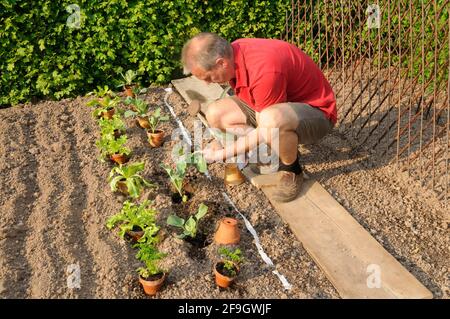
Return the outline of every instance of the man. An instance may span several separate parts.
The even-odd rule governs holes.
[[[303,178],[302,170],[298,157],[298,144],[314,144],[331,131],[337,120],[336,103],[333,90],[321,71],[309,57],[297,47],[281,40],[267,39],[240,39],[230,43],[214,33],[200,33],[188,41],[183,47],[182,60],[185,74],[191,74],[208,83],[229,83],[236,95],[218,100],[208,106],[206,118],[211,127],[235,132],[242,135],[232,146],[225,149],[216,149],[208,148],[203,152],[208,161],[220,161],[247,151],[258,143],[265,142],[272,148],[278,149],[279,163],[276,188],[273,194],[276,201],[289,202],[297,197]],[[277,129],[280,137],[275,141],[271,140],[269,129]]]

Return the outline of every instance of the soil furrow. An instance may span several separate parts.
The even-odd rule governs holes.
[[[59,204],[59,200],[65,191],[61,184],[61,179],[59,178],[60,168],[57,164],[56,160],[52,155],[51,147],[53,140],[50,134],[50,119],[44,106],[32,110],[37,122],[35,128],[36,142],[35,146],[38,150],[36,176],[38,186],[40,191],[36,199],[35,206],[28,219],[27,224],[32,228],[29,236],[27,240],[26,249],[27,257],[30,262],[32,272],[28,292],[32,298],[49,298],[56,295],[60,298],[68,296],[63,292],[66,285],[65,267],[61,264],[61,242],[56,241],[61,226],[59,215],[61,211]],[[49,112],[54,110],[50,107]]]
[[[41,190],[37,182],[37,174],[39,169],[38,148],[35,133],[35,113],[17,109],[11,116],[9,130],[13,130],[15,134],[9,134],[12,138],[9,145],[12,146],[14,157],[6,160],[12,167],[11,181],[14,181],[15,189],[9,193],[10,197],[9,201],[2,210],[6,219],[1,221],[5,229],[5,237],[2,249],[5,255],[5,262],[7,266],[7,273],[4,280],[5,294],[8,298],[23,298],[31,296],[29,288],[33,281],[34,276],[41,273],[42,268],[34,269],[33,264],[28,255],[30,238],[34,237],[36,227],[33,215],[36,211],[34,202]],[[46,249],[42,251],[37,251],[44,266],[50,262],[49,253]],[[50,272],[45,272],[44,276],[50,276]]]

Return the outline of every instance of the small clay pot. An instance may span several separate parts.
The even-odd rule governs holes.
[[[225,165],[225,173],[224,180],[225,184],[230,185],[239,185],[245,182],[245,178],[239,169],[236,163],[229,163]]]
[[[226,217],[221,219],[218,227],[214,237],[214,241],[218,244],[223,245],[234,245],[240,242],[240,232],[238,226],[238,222],[235,218]]]
[[[122,136],[123,135],[123,131],[119,130],[115,129],[117,130],[114,130],[113,135],[114,133],[114,138],[116,139]]]
[[[102,113],[102,117],[106,119],[112,119],[114,114],[115,114],[115,109],[114,108],[107,110]]]
[[[138,116],[137,119],[138,125],[142,128],[146,129],[150,129],[150,127],[149,122],[147,117],[142,117]]]
[[[235,264],[234,265],[236,272],[236,276],[232,277],[227,276],[221,273],[224,263],[223,261],[218,261],[214,266],[215,281],[218,286],[224,288],[228,288],[234,281],[239,271],[239,267]]]
[[[155,130],[155,132],[153,134],[151,131],[147,131],[147,133],[150,145],[155,148],[161,146],[163,142],[164,136],[164,132],[161,130]]]
[[[167,276],[167,274],[165,273],[164,273],[156,275],[151,277],[156,277],[155,279],[149,278],[145,279],[140,276],[139,277],[139,281],[143,287],[146,294],[152,296],[157,295],[155,294],[159,291],[163,284]]]
[[[139,227],[135,226],[134,228],[133,226],[133,230],[126,231],[126,234],[130,237],[131,241],[135,243],[144,235],[144,231]]]
[[[126,195],[128,195],[128,188],[125,182],[124,181],[120,181],[118,182],[117,182],[116,186],[118,191]]]
[[[134,94],[132,90],[133,88],[133,86],[125,86],[125,93],[127,97],[134,97]]]
[[[112,161],[117,163],[118,164],[123,164],[127,162],[128,162],[129,158],[127,155],[123,154],[114,154],[110,156],[110,157]]]

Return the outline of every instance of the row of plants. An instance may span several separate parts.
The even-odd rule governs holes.
[[[159,187],[142,176],[145,166],[144,162],[131,163],[132,151],[126,145],[128,138],[126,132],[127,128],[123,118],[136,118],[136,124],[147,131],[149,144],[153,148],[161,147],[165,133],[158,128],[162,122],[166,121],[170,118],[162,114],[160,108],[150,106],[140,95],[147,92],[134,83],[135,72],[130,70],[123,75],[123,85],[125,98],[121,98],[107,86],[99,87],[92,93],[96,96],[86,104],[93,109],[92,115],[99,125],[100,139],[95,142],[102,162],[109,160],[114,166],[109,173],[108,180],[112,192],[121,192],[127,197],[118,213],[107,219],[106,227],[111,230],[118,228],[118,236],[131,242],[133,248],[137,249],[136,258],[144,264],[138,268],[139,280],[146,294],[153,295],[161,288],[168,274],[168,270],[159,267],[160,261],[168,255],[158,249],[160,226],[156,224],[157,211],[150,200],[138,201],[144,188],[157,188]],[[222,219],[215,235],[215,242],[222,245],[217,252],[221,258],[214,267],[216,282],[220,287],[227,288],[239,272],[239,264],[243,261],[240,248],[232,249],[225,245],[236,245],[240,238],[236,220],[231,218]],[[187,180],[186,173],[191,166],[197,173],[205,173],[207,169],[206,163],[200,151],[186,154],[182,147],[178,151],[178,158],[174,165],[161,164],[170,181],[173,205],[182,205],[184,212],[188,206],[186,205],[193,195],[193,189]],[[208,214],[208,206],[201,202],[196,213],[187,217],[170,214],[165,223],[176,230],[176,236],[194,246],[204,248],[206,235],[199,231],[199,223]],[[220,234],[231,230],[231,240]],[[161,133],[162,137],[153,137],[157,133]]]

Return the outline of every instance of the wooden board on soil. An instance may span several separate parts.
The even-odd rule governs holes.
[[[289,225],[291,229],[343,298],[432,298],[432,294],[370,235],[321,185],[313,180],[306,180],[297,199],[288,203],[279,203],[272,200],[272,192],[273,186],[262,186],[272,184],[268,176],[256,175],[247,168],[242,171],[252,183],[263,191],[279,214]],[[219,84],[207,84],[193,77],[171,81],[188,104],[195,98],[202,101],[202,110],[205,111],[209,102],[219,98],[223,91]]]

